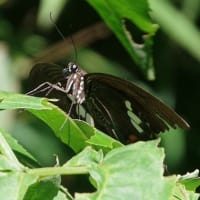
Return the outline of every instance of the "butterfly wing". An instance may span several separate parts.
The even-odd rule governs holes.
[[[51,63],[38,63],[33,66],[31,71],[30,72],[29,76],[30,88],[33,89],[35,88],[39,85],[45,82],[49,82],[55,84],[58,82],[62,82],[65,81],[64,77],[62,73],[62,67],[58,65]]]
[[[104,131],[123,142],[133,142],[139,140],[145,140],[154,138],[160,132],[167,130],[171,127],[175,128],[177,126],[183,128],[188,128],[189,126],[178,114],[158,99],[133,83],[111,75],[96,73],[84,75],[85,85],[84,91],[86,99],[82,105],[85,109],[93,118],[96,127]],[[34,89],[45,82],[49,82],[53,84],[60,83],[60,87],[66,88],[66,80],[63,75],[62,68],[58,65],[46,63],[39,63],[32,68],[29,79],[30,83],[30,89]],[[62,92],[54,89],[50,93],[41,87],[33,91],[37,93],[37,96],[45,96],[48,94],[48,98],[56,98],[60,100],[56,104],[65,111],[68,112],[72,103],[70,98]],[[79,118],[79,114],[74,106],[70,115],[73,118]]]
[[[28,81],[29,81],[29,93],[35,96],[45,97],[57,99],[60,101],[54,103],[63,110],[67,112],[69,112],[70,107],[72,102],[71,101],[68,97],[67,95],[60,91],[58,91],[54,89],[49,93],[48,94],[49,90],[45,90],[45,88],[49,85],[45,85],[42,87],[40,87],[36,90],[34,89],[43,84],[47,82],[54,84],[60,83],[60,87],[66,88],[66,80],[62,72],[63,68],[61,66],[51,63],[39,63],[35,65],[34,65],[30,73]],[[75,110],[75,108],[73,108],[70,116],[73,118],[78,118],[78,116]]]
[[[188,128],[189,126],[178,114],[158,99],[133,83],[111,75],[105,74],[95,73],[85,75],[86,107],[89,113],[93,116],[96,127],[101,129],[120,140],[125,142],[130,141],[145,140],[154,138],[157,134],[164,131],[169,129],[170,126],[174,128],[177,126],[181,128]]]

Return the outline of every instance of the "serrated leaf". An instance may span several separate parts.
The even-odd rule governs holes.
[[[184,175],[180,176],[178,176],[178,182],[182,184],[186,187],[187,190],[191,190],[194,191],[198,188],[196,187],[200,187],[200,183],[199,170],[196,169],[194,172],[188,173]]]
[[[97,188],[97,191],[93,193],[84,193],[75,195],[75,199],[79,200],[82,199],[94,200],[95,199],[110,200],[114,199],[116,200],[121,199],[125,200],[136,199],[149,200],[149,197],[154,200],[158,199],[167,200],[171,198],[173,193],[173,187],[176,180],[175,176],[167,177],[163,177],[163,164],[164,154],[163,149],[157,147],[158,142],[158,141],[141,142],[117,148],[111,151],[102,159],[102,152],[95,152],[90,148],[88,148],[79,155],[75,156],[70,162],[65,165],[80,166],[84,165],[88,166],[88,170]]]
[[[106,1],[98,0],[87,0],[94,8],[99,14],[114,33],[119,40],[129,53],[134,60],[140,67],[143,73],[150,79],[154,79],[154,74],[152,54],[152,48],[151,50],[153,44],[152,37],[155,33],[158,27],[157,25],[153,24],[149,16],[149,11],[150,11],[147,0],[128,0],[124,1],[120,0],[116,1],[117,0],[110,0]],[[124,21],[128,19],[132,23],[136,25],[136,27],[146,33],[140,36],[143,38],[143,43],[138,44],[134,40],[129,31],[126,27]]]

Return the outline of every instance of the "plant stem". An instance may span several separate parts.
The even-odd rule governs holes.
[[[60,166],[62,167],[58,166],[60,167],[49,167],[41,168],[31,169],[27,169],[27,173],[30,174],[34,174],[34,175],[42,177],[47,176],[64,175],[70,175],[77,174],[75,175],[82,174],[87,174],[88,172],[88,171],[87,167],[83,167],[83,166],[76,167]]]

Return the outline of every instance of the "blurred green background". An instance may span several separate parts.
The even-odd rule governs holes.
[[[173,130],[169,133],[163,135],[162,143],[165,147],[166,153],[166,161],[169,173],[183,173],[200,167],[200,93],[199,89],[200,83],[200,34],[198,28],[200,25],[200,2],[197,0],[177,0],[165,1],[166,5],[162,8],[161,12],[155,12],[153,16],[155,20],[160,24],[160,28],[154,38],[153,54],[155,66],[156,81],[148,81],[114,35],[101,22],[102,20],[92,7],[85,1],[79,0],[59,0],[55,1],[51,0],[44,0],[38,1],[28,0],[0,0],[0,90],[11,91],[25,93],[28,87],[27,77],[33,63],[40,62],[53,62],[58,63],[64,66],[67,62],[75,58],[75,52],[70,39],[64,41],[56,30],[50,18],[50,11],[54,20],[64,36],[68,37],[72,36],[77,49],[77,63],[89,72],[101,72],[114,74],[133,81],[144,87],[173,107],[182,116],[188,121],[191,126],[191,130]],[[55,159],[54,155],[59,155],[61,162],[64,162],[73,153],[58,140],[44,124],[29,114],[23,111],[0,111],[0,126],[11,133],[40,161],[42,165],[51,165],[55,163]],[[188,30],[191,30],[190,24],[199,34],[199,40],[195,40]],[[175,17],[173,21],[169,21],[174,7],[181,18],[179,19]],[[177,36],[178,31],[185,33],[186,37]],[[137,42],[140,42],[139,32],[135,36]],[[180,19],[186,19],[187,23],[180,24]],[[133,31],[135,26],[130,27]],[[177,27],[182,27],[179,31]]]

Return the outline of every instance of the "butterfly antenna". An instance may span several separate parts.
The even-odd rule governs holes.
[[[75,60],[74,60],[76,64],[77,60],[77,57],[78,53],[77,52],[77,48],[75,43],[71,34],[70,33],[70,37],[74,50],[74,56]]]
[[[55,22],[52,16],[52,14],[50,11],[50,19],[55,28],[58,33],[62,38],[65,42],[66,40],[66,39],[61,31]],[[77,54],[78,56],[77,51],[77,49],[75,43],[71,34],[70,33],[70,38],[73,46],[74,48],[74,50],[75,54],[74,52],[75,64],[77,60]]]

